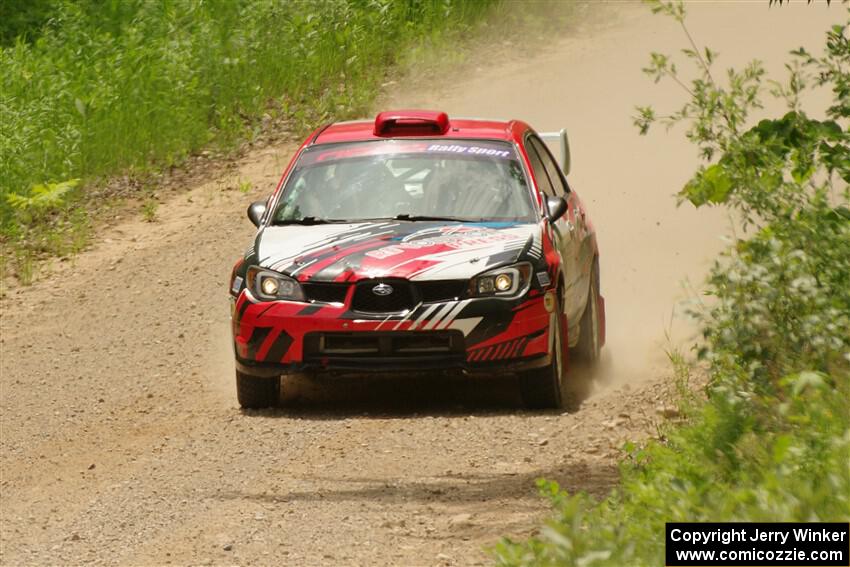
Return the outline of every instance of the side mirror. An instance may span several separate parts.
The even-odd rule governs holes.
[[[562,217],[567,211],[568,206],[566,201],[563,197],[547,196],[546,201],[548,212],[547,216],[552,223]]]
[[[257,227],[259,227],[261,221],[266,211],[267,205],[267,201],[257,201],[250,204],[247,210],[247,215],[251,222]]]

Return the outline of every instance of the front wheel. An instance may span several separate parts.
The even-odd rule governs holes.
[[[562,323],[559,309],[553,316],[555,322],[552,328],[553,337],[551,351],[551,361],[546,367],[525,371],[519,377],[522,398],[525,406],[531,409],[557,409],[563,407],[565,397],[564,384],[563,337],[561,329]]]
[[[280,389],[280,376],[266,377],[255,376],[243,373],[237,370],[236,375],[237,397],[241,407],[247,409],[256,409],[277,406]]]

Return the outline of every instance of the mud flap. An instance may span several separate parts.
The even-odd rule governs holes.
[[[600,349],[605,346],[606,338],[606,326],[605,305],[605,301],[601,294],[597,294],[598,317],[599,341]]]

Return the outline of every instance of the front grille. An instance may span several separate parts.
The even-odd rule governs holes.
[[[344,303],[349,286],[349,283],[306,283],[302,285],[306,300],[313,302],[332,303]]]
[[[378,358],[393,357],[400,358],[420,356],[441,356],[464,353],[464,338],[461,332],[455,330],[451,331],[407,332],[313,332],[305,334],[304,345],[304,356],[307,361],[329,357],[362,358]]]
[[[414,291],[407,280],[376,280],[360,281],[356,286],[352,301],[352,310],[366,313],[398,313],[413,308],[417,302],[414,295]],[[387,295],[379,295],[374,292],[374,288],[380,284],[386,284],[392,288],[392,292]]]
[[[451,301],[465,297],[467,293],[468,280],[447,280],[412,282],[400,279],[360,281],[356,287],[352,303],[353,310],[365,313],[398,313],[412,308],[419,303],[429,303]],[[302,285],[306,300],[311,302],[328,303],[344,303],[351,284],[332,282],[309,282]],[[393,293],[386,296],[377,295],[371,290],[380,283],[385,283],[393,287]]]
[[[461,280],[443,280],[441,281],[433,281],[417,282],[417,289],[420,296],[420,300],[425,303],[448,301],[459,299],[465,295],[469,281]]]

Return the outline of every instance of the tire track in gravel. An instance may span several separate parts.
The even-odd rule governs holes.
[[[698,282],[708,260],[720,246],[725,222],[718,213],[676,210],[671,196],[695,167],[692,151],[672,135],[638,139],[629,119],[634,104],[660,100],[671,105],[682,99],[644,79],[640,72],[650,50],[671,51],[682,42],[677,26],[634,5],[614,4],[585,11],[550,48],[526,47],[519,36],[497,49],[482,49],[459,71],[417,88],[390,92],[385,106],[438,106],[455,115],[521,116],[543,130],[568,126],[573,140],[574,180],[601,231],[603,287],[609,310],[608,384],[575,413],[526,413],[516,410],[517,394],[511,381],[366,380],[316,388],[302,383],[303,400],[285,410],[242,413],[236,408],[228,330],[226,277],[252,233],[243,208],[269,191],[295,147],[285,144],[257,149],[231,167],[166,198],[156,223],[129,221],[103,231],[93,249],[57,267],[51,277],[25,289],[11,289],[0,305],[0,563],[5,565],[110,564],[474,565],[488,561],[482,549],[504,535],[529,535],[547,511],[533,489],[536,477],[553,478],[569,489],[604,495],[616,481],[616,458],[623,441],[653,434],[657,423],[656,407],[664,399],[669,371],[659,348],[668,330],[678,339],[688,338],[689,327],[668,322],[683,276]],[[842,12],[797,6],[769,11],[759,4],[693,6],[692,33],[720,51],[724,66],[757,56],[776,64],[790,48],[819,41],[821,31]],[[249,180],[257,189],[247,196],[231,188]]]

